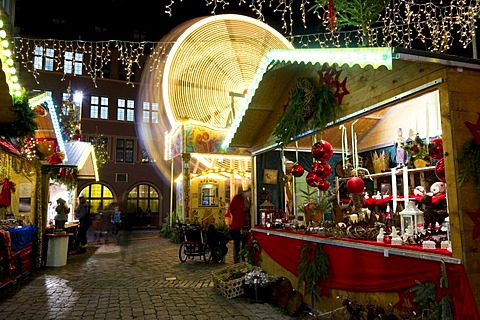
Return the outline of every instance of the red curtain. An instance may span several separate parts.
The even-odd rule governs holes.
[[[439,281],[441,274],[441,262],[396,255],[385,257],[383,253],[327,244],[323,244],[323,249],[329,258],[328,278],[320,286],[326,289],[335,289],[356,292],[386,292],[405,291],[416,285],[415,281],[425,282],[430,281],[435,283],[439,289]],[[298,277],[298,266],[301,248],[308,240],[308,236],[303,237],[307,240],[302,240],[259,232],[253,231],[253,236],[259,243],[262,250],[281,266]],[[447,290],[439,290],[438,301],[446,294],[451,295],[455,306],[456,319],[479,319],[478,313],[473,295],[463,265],[446,264],[449,286]]]

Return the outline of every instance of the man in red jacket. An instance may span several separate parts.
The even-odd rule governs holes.
[[[251,188],[246,189],[234,196],[229,206],[229,210],[232,217],[232,221],[230,225],[230,235],[234,243],[234,248],[233,252],[234,258],[234,264],[240,261],[239,257],[241,237],[242,230],[250,229],[250,206]],[[245,238],[243,242],[246,242],[246,238]]]

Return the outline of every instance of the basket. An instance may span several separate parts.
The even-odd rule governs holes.
[[[244,285],[245,275],[249,272],[256,270],[261,270],[261,267],[255,267],[245,262],[241,262],[221,269],[216,271],[212,271],[212,275],[214,287],[220,291],[225,298],[230,299],[234,298],[241,295],[245,293]],[[229,280],[232,276],[243,274],[242,276]]]

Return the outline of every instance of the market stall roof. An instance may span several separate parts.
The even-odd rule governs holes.
[[[70,141],[65,143],[66,151],[69,157],[67,162],[61,164],[62,166],[66,166],[75,167],[78,169],[78,179],[94,179],[95,181],[99,180],[94,149],[93,145],[89,142],[75,141]]]
[[[479,68],[480,64],[472,59],[435,54],[414,50],[383,48],[331,48],[327,49],[302,49],[270,50],[259,67],[254,81],[248,91],[243,107],[236,118],[235,118],[223,146],[252,148],[252,154],[276,146],[272,133],[288,102],[290,90],[299,78],[317,77],[320,69],[326,67],[336,66],[338,73],[342,72],[343,77],[358,77],[364,72],[379,68],[393,69],[393,60],[435,63],[459,67],[465,66]],[[394,108],[378,108],[371,106],[361,111],[366,116],[344,119],[339,119],[335,122],[349,127],[354,123],[360,146],[360,142],[365,135],[383,123],[389,123],[389,128],[401,127],[400,121],[405,121],[405,112],[399,116],[399,111]],[[323,132],[322,138],[330,142],[335,149],[339,150],[341,146],[341,135],[337,126],[332,126]],[[316,128],[312,128],[312,132],[305,132],[305,138],[297,140],[299,148],[310,149],[312,144],[312,134]],[[376,140],[379,145],[392,144],[392,135],[383,135],[383,141]],[[286,147],[295,147],[293,143]],[[421,118],[419,123],[424,123]]]
[[[74,141],[64,142],[62,136],[55,108],[50,97],[44,93],[29,100],[30,105],[34,108],[37,114],[35,120],[38,125],[35,135],[38,148],[42,154],[43,158],[40,162],[44,165],[56,167],[74,167],[78,169],[78,179],[92,179],[99,180],[94,149],[90,142]],[[55,151],[60,151],[64,153],[64,157],[61,163],[52,165],[44,159],[52,155]]]

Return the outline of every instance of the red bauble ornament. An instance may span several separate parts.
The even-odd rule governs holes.
[[[330,185],[329,181],[325,179],[321,179],[318,184],[318,187],[317,187],[320,191],[324,191],[324,192],[328,190],[330,186]]]
[[[292,166],[291,173],[294,177],[301,177],[304,173],[304,169],[302,165],[298,164],[295,164]]]
[[[435,170],[435,174],[439,180],[443,182],[444,184],[446,181],[445,174],[445,170],[444,159],[442,158],[436,163]]]
[[[429,155],[434,159],[442,159],[443,157],[443,143],[442,138],[435,138],[430,141],[428,148]]]
[[[312,147],[312,154],[315,160],[320,161],[328,161],[331,157],[333,154],[333,150],[332,145],[328,142],[324,140],[320,140],[320,141],[315,143]]]
[[[359,194],[363,192],[364,190],[365,184],[362,178],[358,177],[353,177],[348,180],[346,185],[347,189],[350,193],[357,194]]]
[[[322,179],[312,171],[307,174],[306,179],[307,184],[311,187],[318,187],[319,181]]]
[[[315,161],[317,162],[312,163],[312,171],[316,174],[321,178],[327,178],[332,173],[332,169],[330,165],[328,163],[319,161]]]

